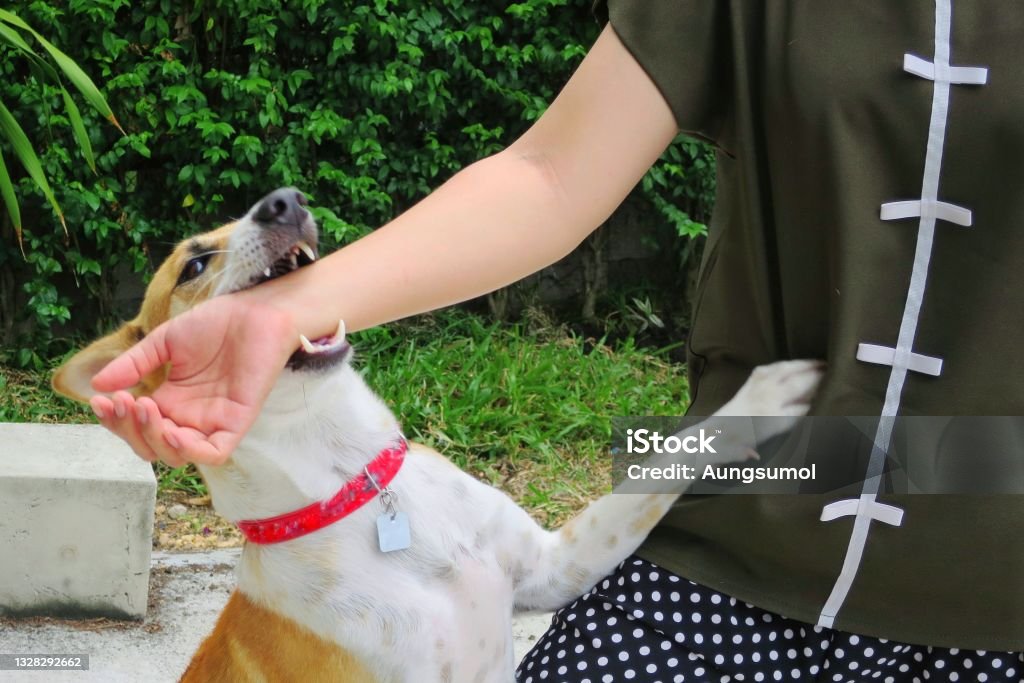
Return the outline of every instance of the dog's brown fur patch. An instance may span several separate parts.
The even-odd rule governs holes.
[[[114,332],[92,343],[73,357],[56,371],[52,380],[53,389],[62,395],[81,401],[88,401],[95,392],[91,387],[91,379],[108,363],[135,344],[168,319],[210,298],[226,262],[224,251],[235,225],[232,223],[200,236],[179,243],[158,269],[148,287],[139,314]],[[189,260],[206,253],[210,255],[203,276],[191,281],[177,284],[182,272]],[[168,368],[161,368],[145,377],[131,392],[135,396],[149,395],[166,379]]]
[[[376,683],[376,678],[352,655],[294,622],[260,606],[236,589],[221,615],[213,632],[202,644],[181,679],[181,683],[233,683],[241,681],[324,683],[339,681],[350,683]]]

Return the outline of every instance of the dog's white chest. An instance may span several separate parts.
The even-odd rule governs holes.
[[[494,561],[467,560],[459,567],[457,579],[449,587],[449,598],[453,611],[453,638],[448,648],[459,670],[453,672],[452,681],[506,682],[514,666],[512,647],[511,620],[513,612],[513,596],[509,581]]]

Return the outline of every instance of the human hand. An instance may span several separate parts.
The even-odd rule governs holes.
[[[216,465],[224,463],[256,419],[265,400],[297,344],[298,334],[291,316],[282,310],[239,295],[218,296],[160,325],[128,351],[114,360],[93,378],[92,387],[101,392],[116,392],[111,396],[95,395],[89,402],[103,425],[128,442],[139,456],[149,461],[160,459],[174,468],[189,462]],[[137,384],[143,377],[169,363],[167,379],[149,396],[136,399],[125,390]]]

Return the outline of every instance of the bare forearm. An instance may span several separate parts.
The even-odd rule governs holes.
[[[452,304],[495,290],[540,269],[564,256],[604,219],[614,203],[598,203],[583,210],[572,210],[553,172],[540,160],[523,158],[512,149],[469,166],[405,214],[365,238],[284,279],[259,288],[261,297],[270,296],[270,301],[293,312],[298,329],[312,337],[330,333],[342,317],[350,329],[360,329]]]
[[[507,150],[469,166],[419,204],[383,228],[311,266],[242,294],[258,297],[295,315],[296,328],[310,337],[331,333],[342,317],[351,329],[360,329],[472,298],[515,281],[563,257],[606,219],[674,137],[677,128],[670,109],[660,93],[609,27],[605,29],[574,76],[542,117]]]

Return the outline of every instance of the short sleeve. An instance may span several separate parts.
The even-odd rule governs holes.
[[[731,68],[730,3],[723,0],[599,0],[595,4],[595,11],[600,20],[609,20],[619,38],[657,86],[671,108],[680,130],[713,141],[717,141],[727,115],[732,87]]]

